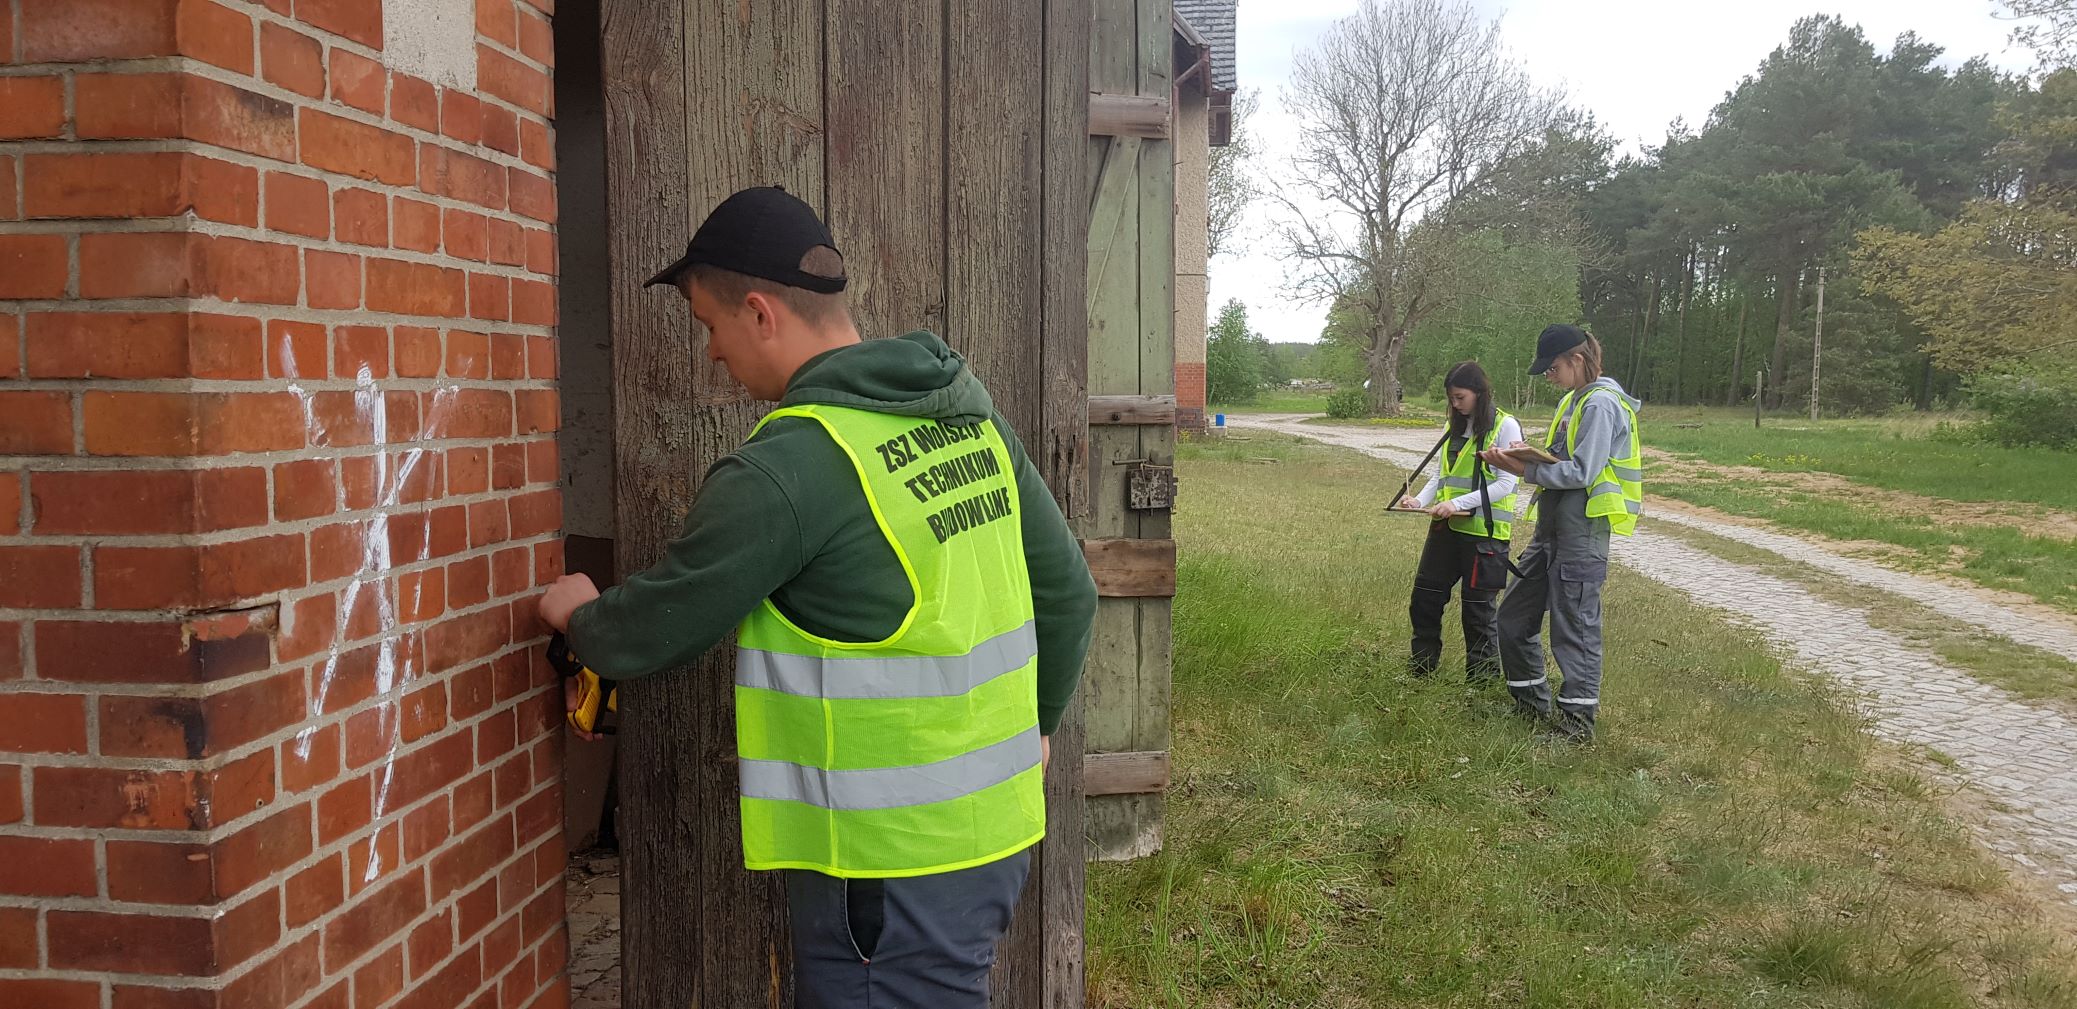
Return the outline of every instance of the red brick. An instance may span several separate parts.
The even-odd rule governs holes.
[[[79,241],[80,276],[78,290],[83,298],[187,297],[194,292],[193,277],[198,257],[195,246],[209,239],[185,233],[115,233],[83,235]]]
[[[84,396],[83,411],[86,450],[94,455],[146,456],[192,455],[198,446],[197,424],[198,406],[194,397],[173,393],[125,393],[89,392]]]
[[[477,49],[479,89],[540,116],[551,115],[549,78],[545,73],[516,60],[493,48],[479,44]]]
[[[252,19],[208,0],[181,0],[176,20],[176,35],[180,53],[234,72],[250,76],[255,71]]]
[[[100,470],[38,472],[30,477],[30,500],[35,530],[41,534],[72,535],[136,535],[181,533],[196,529],[195,471]]]
[[[399,575],[396,584],[396,594],[399,604],[399,619],[405,623],[420,623],[435,619],[445,612],[447,592],[445,570],[440,567]]]
[[[478,556],[450,565],[446,579],[449,608],[456,610],[468,609],[488,601],[490,597],[490,565],[488,557]],[[501,509],[502,501],[480,502],[471,508]]]
[[[67,546],[0,546],[0,607],[31,608],[77,608],[82,600],[79,548]]]
[[[467,730],[450,734],[405,755],[396,762],[396,776],[390,796],[392,806],[406,806],[430,795],[443,793],[464,775],[473,769],[471,735]]]
[[[85,840],[0,836],[0,893],[12,896],[43,897],[95,896],[98,891],[93,841]]]
[[[208,729],[200,700],[195,698],[114,695],[102,697],[99,702],[101,731],[100,752],[105,756],[181,759],[198,759],[202,756]]]
[[[483,215],[464,210],[450,208],[445,211],[445,234],[446,250],[449,255],[478,262],[486,261],[488,254],[486,219]]]
[[[384,393],[384,406],[387,430],[387,444],[404,444],[418,440],[421,435],[418,396],[412,392],[401,390],[392,390]]]
[[[26,317],[27,366],[30,378],[180,378],[189,376],[186,316],[178,314],[101,313],[37,313]]]
[[[522,389],[515,392],[516,419],[519,432],[523,434],[552,433],[559,428],[559,405],[557,392],[552,389]]]
[[[395,823],[391,823],[350,844],[347,853],[347,892],[350,899],[396,875],[401,868],[400,849],[400,826]]]
[[[548,178],[515,168],[508,168],[509,207],[514,212],[541,222],[553,223],[557,216],[554,186]]]
[[[386,248],[388,240],[387,200],[380,194],[368,190],[344,189],[334,195],[334,214],[337,239],[342,242]]]
[[[359,395],[341,391],[316,393],[311,398],[310,438],[313,445],[323,447],[350,447],[370,445],[373,441],[375,420],[370,411],[363,406]]]
[[[336,598],[327,592],[299,599],[289,610],[276,648],[282,661],[294,661],[316,654],[332,645],[336,628]],[[313,533],[313,569],[319,562],[315,548],[319,533]]]
[[[58,235],[0,235],[0,299],[56,299],[64,296],[67,279],[68,259],[65,237]]]
[[[76,0],[66,3],[33,2],[20,4],[20,41],[23,62],[72,62],[174,55],[176,51],[175,4],[166,0]]]
[[[0,908],[0,970],[32,970],[39,965],[38,910],[32,907]],[[7,994],[7,989],[0,986],[0,994]],[[98,1007],[98,997],[92,1006]]]
[[[21,317],[13,314],[0,313],[0,379],[14,378],[20,376]],[[0,159],[0,172],[8,169],[4,159]]]
[[[316,988],[323,979],[321,963],[321,944],[318,936],[311,935],[274,955],[225,986],[213,1009],[272,1009],[294,1003]],[[311,1003],[314,1009],[320,1009],[323,1003]],[[345,984],[342,980],[340,993],[343,998]]]
[[[367,263],[367,301],[369,310],[421,316],[458,317],[464,314],[466,303],[465,275],[462,271],[394,260],[370,259]]]
[[[15,167],[17,159],[11,155],[0,155],[0,220],[14,220],[20,217],[16,185]],[[0,377],[6,377],[1,372]]]
[[[268,378],[321,379],[329,377],[326,329],[320,324],[274,320],[267,323],[266,350],[268,365]]]
[[[501,490],[516,489],[526,484],[526,464],[524,448],[517,444],[500,444],[493,447],[492,480],[494,489]]]
[[[253,168],[201,157],[190,157],[185,162],[184,190],[195,215],[200,219],[255,228],[259,223],[259,173]]]
[[[521,149],[516,114],[505,108],[485,102],[483,106],[482,119],[482,145],[505,154],[516,156]]]
[[[0,1005],[39,1009],[102,1009],[102,986],[97,982],[32,979],[0,979]]]
[[[268,520],[268,496],[266,490],[266,470],[262,467],[241,467],[228,469],[212,469],[197,471],[195,485],[197,531],[213,531],[264,525]]]
[[[305,728],[292,739],[281,744],[280,757],[282,772],[281,788],[284,793],[298,793],[337,777],[340,765],[340,731],[337,725]]]
[[[300,670],[291,670],[211,696],[203,704],[207,727],[206,745],[202,756],[209,757],[233,750],[301,721],[310,711]]]
[[[284,887],[285,923],[291,929],[299,928],[337,909],[345,901],[343,860],[335,855],[289,878]]]
[[[184,75],[181,79],[183,131],[188,138],[282,162],[293,162],[297,154],[296,108],[288,102],[198,76]]]
[[[330,87],[332,100],[380,116],[385,113],[387,85],[387,70],[379,63],[342,48],[335,48],[331,51],[330,66]]]
[[[396,196],[392,201],[391,214],[393,220],[394,244],[397,248],[429,253],[438,251],[441,244],[441,209],[433,204]]]
[[[0,139],[26,139],[61,137],[65,126],[64,82],[56,76],[42,77],[0,77]]]
[[[530,272],[554,277],[559,271],[559,261],[555,233],[539,230],[527,230],[525,234],[525,267]]]
[[[484,825],[459,842],[448,846],[433,858],[429,868],[429,882],[435,893],[452,893],[474,883],[514,853],[511,821],[508,815]]]
[[[293,450],[305,447],[306,422],[303,402],[295,393],[212,394],[200,397],[200,449],[205,454],[213,455],[234,453]]]
[[[215,867],[215,894],[220,898],[234,897],[267,880],[308,856],[313,851],[310,827],[310,809],[306,806],[296,806],[271,816],[213,844],[211,848],[211,861]]]
[[[542,326],[552,326],[557,323],[556,288],[551,284],[526,280],[514,280],[512,284],[512,321],[519,324]]]
[[[519,18],[519,51],[531,60],[549,67],[554,66],[554,48],[552,27],[547,19],[523,10]]]
[[[468,92],[442,89],[440,96],[441,106],[441,130],[444,135],[470,145],[479,144],[482,138],[482,102]]]
[[[434,438],[503,438],[512,435],[513,409],[511,394],[500,390],[463,388],[452,392],[436,393],[427,412],[427,435]]]
[[[316,39],[279,24],[267,22],[261,25],[262,76],[269,82],[307,97],[315,98],[323,95],[326,87],[326,76],[321,43]]]
[[[472,319],[491,321],[505,321],[510,315],[510,282],[507,278],[489,274],[472,274],[468,276],[469,314]]]
[[[359,375],[364,372],[371,378],[385,378],[389,376],[389,350],[387,330],[380,326],[338,326],[333,331],[334,357],[333,370],[340,375]]]
[[[219,606],[303,585],[306,575],[302,535],[290,534],[195,547],[98,548],[95,553],[96,604],[107,609],[157,609]]]
[[[449,911],[441,914],[413,930],[406,945],[411,978],[416,979],[431,972],[433,968],[446,959],[453,949],[453,921]],[[468,989],[448,993],[450,998],[458,1001],[459,996]]]
[[[149,622],[40,621],[33,627],[39,654],[39,676],[48,680],[83,682],[162,683],[200,683],[216,677],[250,670],[250,657],[241,663],[235,649],[216,643],[185,643],[179,623]],[[268,661],[262,647],[257,668],[264,668]]]
[[[266,226],[272,230],[322,239],[330,236],[330,201],[328,188],[322,180],[270,171],[266,177]]]
[[[494,808],[494,788],[493,773],[486,771],[458,786],[452,796],[454,818],[452,832],[457,835],[467,832],[490,816]],[[508,822],[504,827],[508,833],[510,828]]]
[[[208,814],[198,805],[197,790],[201,787],[194,772],[132,771],[96,768],[41,767],[33,769],[34,821],[40,825],[62,827],[162,829],[192,830],[208,828]]]
[[[245,317],[206,314],[196,314],[189,317],[189,370],[195,378],[233,380],[257,380],[265,377],[265,355],[261,320]]]
[[[453,151],[427,144],[420,148],[420,188],[430,194],[459,200],[502,212],[507,206],[506,170],[495,163],[458,151]]]
[[[526,547],[514,547],[496,552],[492,558],[492,591],[495,596],[509,596],[523,591],[534,584],[531,553]]]
[[[279,464],[274,469],[274,516],[276,521],[286,522],[331,514],[337,507],[337,487],[334,462],[328,459],[312,459]]]
[[[0,536],[14,536],[21,531],[21,505],[24,480],[20,472],[0,472]],[[11,645],[13,624],[0,623],[0,679],[12,678],[8,671],[13,669],[18,658],[8,655],[7,648]]]
[[[118,901],[165,904],[205,905],[214,903],[216,893],[208,847],[196,844],[126,841],[108,841],[107,846],[109,896]]]
[[[323,934],[325,962],[335,968],[349,963],[400,933],[426,909],[425,882],[420,872],[413,870],[371,892],[325,927]]]
[[[394,185],[409,185],[417,181],[417,164],[413,154],[414,143],[406,136],[339,117],[320,110],[302,109],[298,119],[304,163],[316,168]]]
[[[502,381],[515,381],[524,377],[526,368],[525,357],[525,337],[518,334],[494,334],[492,338],[492,379]]]
[[[273,945],[280,936],[280,899],[278,891],[270,890],[225,913],[214,921],[212,931],[215,954],[213,967],[222,970],[244,963]]]
[[[445,463],[449,495],[459,495],[479,493],[489,490],[489,450],[484,448],[457,448],[448,451]]]
[[[382,49],[384,42],[381,0],[297,0],[295,7],[296,18],[310,25],[376,49]]]
[[[417,862],[439,848],[449,838],[450,806],[447,795],[434,795],[430,801],[407,814],[403,820],[403,859],[407,862]]]
[[[301,280],[298,269],[297,249],[292,246],[225,237],[208,239],[197,262],[194,284],[196,296],[215,296],[228,302],[291,305],[296,304]]]
[[[440,330],[429,330],[420,326],[397,326],[393,340],[397,354],[397,378],[433,378],[440,373]]]
[[[513,0],[475,0],[476,26],[477,33],[500,43],[508,48],[517,48],[519,38],[516,11]]]
[[[373,819],[373,782],[369,776],[363,775],[342,783],[323,794],[317,802],[316,809],[318,829],[317,842],[320,846],[328,846],[365,828]]]
[[[181,137],[183,127],[181,74],[93,74],[81,73],[74,78],[75,132],[80,139],[167,139]]]
[[[85,699],[81,696],[39,693],[14,693],[5,695],[9,716],[0,722],[0,751],[19,753],[48,753],[83,754],[87,752],[86,713]]]
[[[454,618],[433,626],[426,634],[427,668],[429,672],[440,673],[488,656],[511,641],[509,614],[501,607],[494,607],[477,613]]]
[[[206,774],[200,788],[206,801],[199,813],[207,826],[224,824],[261,808],[276,797],[273,752],[264,749]]]
[[[561,523],[561,502],[559,492],[551,489],[514,496],[508,500],[511,513],[511,536],[516,540],[532,538],[558,529]]]
[[[400,73],[392,75],[390,103],[392,119],[431,133],[439,133],[439,100],[437,90],[428,82]]]
[[[472,549],[503,542],[509,538],[509,525],[503,501],[492,500],[469,504],[470,545]],[[485,558],[478,557],[474,561],[484,563],[484,583],[486,587],[486,601],[489,581],[489,566]]]
[[[47,917],[50,968],[64,970],[103,971],[197,977],[209,974],[216,955],[210,919],[161,917],[142,914],[114,914],[101,912],[51,911]]]
[[[385,952],[354,974],[355,1009],[375,1009],[388,1003],[402,992],[404,983],[404,951],[401,943]]]
[[[491,262],[501,265],[514,266],[522,265],[526,256],[525,241],[521,224],[502,218],[490,218],[487,228],[488,257]]]
[[[490,337],[486,334],[451,329],[447,335],[446,372],[449,378],[487,380],[491,375]],[[439,404],[435,403],[435,413],[439,412]]]
[[[182,154],[170,152],[30,154],[23,158],[23,210],[25,217],[60,218],[133,218],[174,216],[186,208],[182,190]]]
[[[352,309],[360,307],[362,302],[362,260],[356,256],[308,249],[304,254],[307,305],[315,309]]]

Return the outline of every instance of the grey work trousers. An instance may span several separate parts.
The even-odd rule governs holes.
[[[1533,541],[1516,562],[1521,575],[1501,600],[1498,616],[1501,663],[1510,694],[1523,709],[1540,716],[1555,716],[1560,729],[1576,736],[1591,736],[1599,702],[1602,662],[1601,594],[1608,567],[1610,531],[1608,519],[1585,516],[1586,491],[1544,491],[1538,506],[1540,518]],[[1548,613],[1552,654],[1563,678],[1554,710],[1544,662],[1541,628]]]
[[[783,870],[791,914],[797,1009],[986,1009],[997,944],[1006,932],[1029,871],[1033,848],[993,862],[947,873],[901,878],[848,880],[806,870]]]

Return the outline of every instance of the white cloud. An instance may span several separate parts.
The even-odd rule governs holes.
[[[1815,13],[1836,13],[1859,26],[1880,51],[1907,29],[1948,51],[1941,62],[1953,67],[1978,54],[2009,70],[2025,71],[2032,65],[2032,54],[2008,47],[2009,22],[1997,19],[1993,0],[1836,0],[1829,8],[1815,8],[1806,0],[1746,0],[1732,5],[1669,3],[1664,0],[1598,0],[1586,4],[1561,0],[1473,0],[1482,12],[1501,15],[1505,42],[1541,85],[1564,88],[1575,105],[1592,110],[1627,151],[1659,143],[1676,117],[1698,128],[1721,98],[1785,39],[1797,18]],[[1260,90],[1262,101],[1253,122],[1272,182],[1288,173],[1283,161],[1297,127],[1278,99],[1296,53],[1313,44],[1333,22],[1356,9],[1356,0],[1239,0],[1237,69],[1241,88]],[[1327,306],[1298,304],[1284,291],[1287,267],[1268,226],[1270,207],[1253,207],[1235,253],[1220,256],[1209,267],[1212,309],[1235,297],[1247,304],[1251,325],[1272,341],[1314,341],[1324,321]]]

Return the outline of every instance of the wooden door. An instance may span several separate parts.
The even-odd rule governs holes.
[[[1072,516],[1086,499],[1086,183],[1088,0],[604,0],[602,15],[608,221],[565,221],[565,227],[609,228],[618,570],[634,573],[653,563],[678,528],[708,465],[737,446],[763,411],[704,357],[703,337],[680,296],[640,285],[658,267],[675,259],[703,216],[733,190],[780,183],[822,211],[848,261],[855,318],[868,339],[932,328],[967,356]],[[792,1005],[790,950],[779,876],[742,869],[732,720],[732,641],[685,668],[624,686],[619,771],[623,857],[623,1000],[627,1009]],[[1047,790],[1054,820],[995,978],[998,1006],[1081,1005],[1082,871],[1079,722],[1056,734]]]
[[[1172,56],[1171,0],[1097,0],[1090,66],[1091,101],[1089,275],[1090,511],[1079,527],[1101,597],[1093,647],[1085,674],[1087,830],[1092,858],[1123,859],[1154,853],[1162,844],[1162,794],[1168,779],[1172,596],[1175,590],[1175,545],[1170,536],[1174,440],[1173,288],[1174,154],[1170,137]]]

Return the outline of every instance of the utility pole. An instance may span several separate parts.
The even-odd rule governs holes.
[[[1812,386],[1810,400],[1810,420],[1814,422],[1819,419],[1820,406],[1819,396],[1821,369],[1822,336],[1825,295],[1825,285],[1826,269],[1821,266],[1818,271],[1819,277],[1812,366]]]

